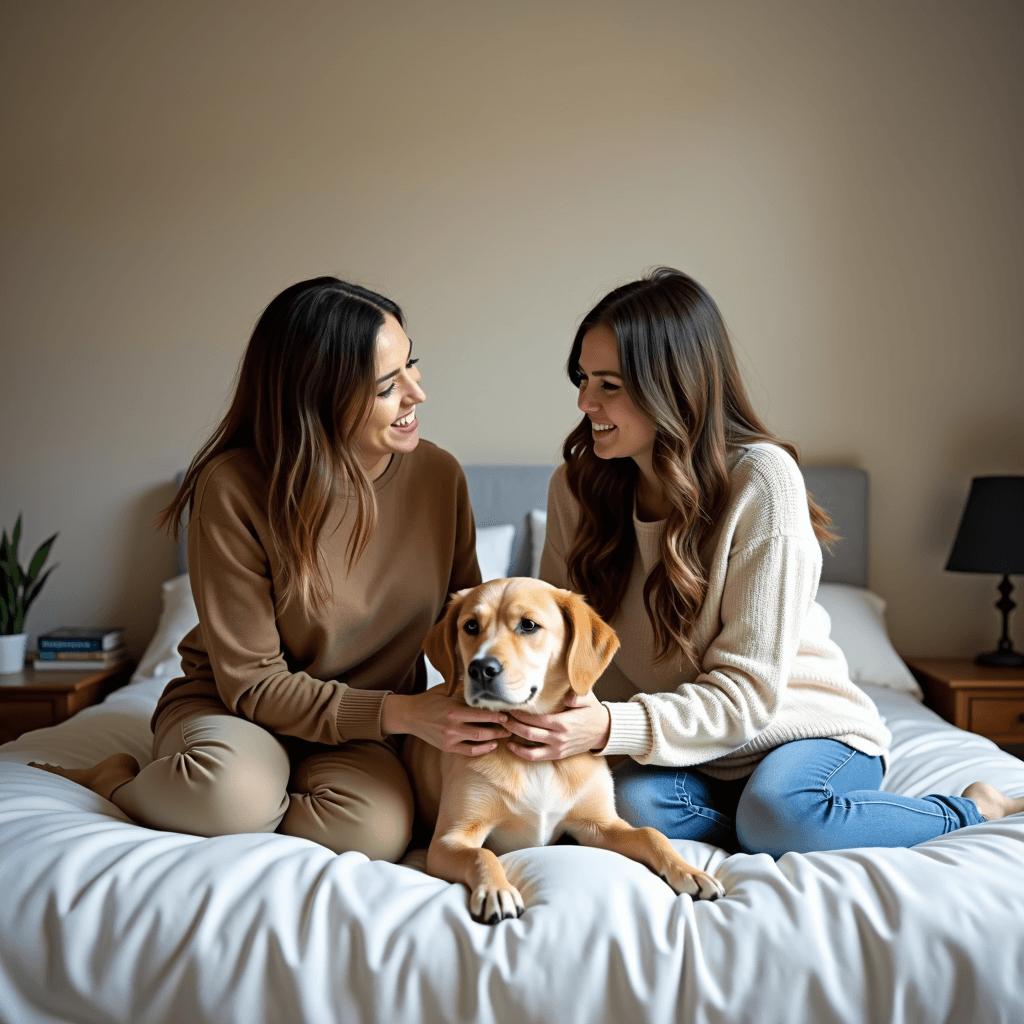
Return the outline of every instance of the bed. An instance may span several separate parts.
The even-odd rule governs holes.
[[[408,1022],[869,1021],[1024,1021],[1024,814],[962,830],[910,849],[862,849],[781,857],[733,855],[703,843],[675,843],[686,859],[718,875],[728,892],[723,901],[692,903],[634,862],[606,851],[563,845],[511,853],[501,858],[529,908],[521,919],[490,928],[471,921],[465,888],[353,853],[338,856],[306,840],[265,833],[208,839],[142,829],[90,791],[26,766],[31,759],[84,767],[116,751],[129,751],[144,764],[150,757],[149,717],[162,687],[178,669],[174,646],[195,620],[185,576],[166,582],[160,626],[130,685],[58,726],[31,732],[0,748],[0,1022]],[[867,588],[867,477],[857,471],[826,469],[806,471],[809,488],[833,514],[845,539],[826,560],[822,599],[855,679],[874,699],[893,734],[891,765],[883,788],[908,794],[957,793],[975,779],[986,779],[1011,795],[1024,795],[1024,764],[980,737],[957,730],[927,709],[884,633],[884,602]],[[478,522],[496,557],[520,574],[532,568],[550,467],[466,467]]]

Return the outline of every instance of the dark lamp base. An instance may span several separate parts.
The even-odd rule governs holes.
[[[1002,632],[996,651],[977,656],[974,662],[980,666],[1017,669],[1024,668],[1024,654],[1014,650],[1010,637],[1008,625],[1009,612],[1016,606],[1010,597],[1014,588],[1008,574],[1004,574],[998,588],[1002,599],[995,604],[1002,614]]]
[[[975,663],[980,666],[1003,668],[1024,668],[1024,654],[1014,650],[999,650],[989,653],[980,655],[975,658]]]

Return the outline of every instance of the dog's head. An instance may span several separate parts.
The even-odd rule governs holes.
[[[443,619],[432,628],[424,643],[426,654],[445,679],[447,694],[456,694],[461,684],[467,705],[498,710],[518,708],[535,713],[548,713],[561,707],[570,690],[579,695],[587,694],[613,657],[620,643],[614,631],[578,595],[532,578],[515,578],[493,581],[454,594]]]

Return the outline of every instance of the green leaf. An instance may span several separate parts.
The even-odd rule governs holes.
[[[23,604],[23,613],[26,617],[29,609],[41,590],[48,577],[60,563],[57,563],[44,574],[26,594]]]
[[[24,613],[23,609],[19,609],[14,621],[14,626],[12,630],[12,635],[16,635],[23,632],[24,622]]]
[[[8,578],[12,580],[15,586],[19,586],[22,581],[22,576],[20,568],[15,560],[11,546],[7,539],[6,532],[4,530],[0,544],[0,564]]]
[[[13,600],[9,601],[6,596],[0,593],[0,606],[3,607],[5,615],[5,632],[8,634],[14,632],[14,624],[16,616],[17,606],[17,601]]]
[[[17,552],[21,531],[22,515],[19,513],[12,535],[11,544],[11,560],[17,565]]]
[[[16,618],[19,608],[20,602],[18,601],[15,589],[9,577],[7,583],[8,602],[9,614]]]
[[[14,626],[17,610],[17,602],[10,602],[0,594],[0,602],[4,605],[7,615],[7,630],[8,634],[16,632]]]
[[[6,601],[0,598],[0,635],[7,635],[7,626],[9,617],[6,604]]]
[[[51,537],[42,543],[33,556],[29,568],[28,573],[24,581],[26,586],[32,583],[36,578],[47,558],[50,550],[58,534],[56,533]]]

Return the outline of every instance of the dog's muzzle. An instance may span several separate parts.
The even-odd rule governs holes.
[[[528,703],[537,693],[537,686],[531,687],[527,696],[521,700],[514,699],[508,691],[504,674],[504,666],[495,658],[490,656],[472,660],[466,668],[470,683],[468,696],[471,702],[477,702],[483,700],[498,702],[511,707]]]
[[[504,670],[502,663],[495,658],[490,656],[474,659],[469,663],[467,671],[471,682],[471,692],[473,696],[490,698],[499,700],[503,699],[501,680]]]

